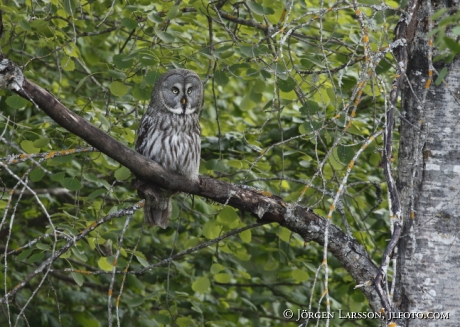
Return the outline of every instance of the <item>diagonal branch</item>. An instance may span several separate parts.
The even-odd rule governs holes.
[[[0,55],[0,89],[10,89],[22,97],[30,101],[68,131],[84,139],[87,143],[131,170],[136,175],[163,188],[194,194],[243,210],[264,221],[275,222],[302,236],[305,241],[314,241],[320,244],[324,244],[324,236],[327,220],[307,209],[298,205],[286,203],[281,198],[245,185],[235,185],[206,176],[200,176],[199,181],[195,182],[190,181],[181,176],[168,172],[155,162],[150,160],[124,145],[68,109],[48,91],[26,79],[16,64]],[[347,235],[337,226],[329,224],[329,242],[328,249],[343,265],[358,284],[372,280],[377,273],[377,268],[362,245],[355,239]],[[364,287],[363,291],[373,309],[378,310],[380,306],[377,294],[372,287]]]

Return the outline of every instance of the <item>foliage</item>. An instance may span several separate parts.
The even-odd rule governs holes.
[[[382,137],[376,137],[353,162],[356,152],[382,128],[394,63],[388,46],[396,1],[334,2],[328,7],[321,1],[221,1],[131,2],[57,0],[16,2],[4,0],[2,7],[5,32],[0,44],[4,55],[22,66],[26,76],[57,96],[63,104],[126,145],[133,147],[140,117],[146,109],[154,83],[162,73],[175,66],[195,70],[205,82],[205,99],[201,117],[202,135],[202,158],[200,172],[237,184],[246,184],[307,207],[325,217],[334,206],[331,221],[359,240],[378,263],[389,232],[385,182],[379,166]],[[302,238],[275,224],[254,227],[210,246],[142,273],[125,274],[125,269],[134,272],[235,229],[251,224],[257,219],[231,208],[183,194],[175,196],[172,222],[166,231],[144,227],[142,209],[100,225],[54,262],[51,271],[45,270],[29,282],[8,305],[3,305],[0,325],[35,326],[106,326],[117,320],[121,326],[296,326],[302,323],[283,319],[284,309],[326,311],[322,246],[304,243]],[[0,274],[2,296],[88,226],[107,216],[134,205],[140,200],[130,184],[131,172],[110,158],[92,149],[58,152],[87,146],[82,140],[62,129],[26,100],[1,89],[0,94],[1,162],[0,235],[4,266]],[[360,290],[354,290],[355,283],[336,259],[327,257],[328,290],[334,326],[378,326],[378,320],[338,320],[338,311],[367,311],[367,304]],[[333,201],[341,185],[344,189],[339,201]],[[30,154],[18,158],[13,154]]]

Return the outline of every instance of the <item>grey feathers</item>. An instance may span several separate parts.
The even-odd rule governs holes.
[[[203,99],[203,89],[200,79],[194,72],[183,69],[174,69],[161,76],[153,90],[150,104],[140,123],[138,130],[138,138],[136,144],[136,150],[143,155],[163,166],[166,170],[183,175],[191,180],[196,180],[198,175],[201,147],[200,136],[199,113]],[[170,198],[173,192],[159,188],[151,194],[144,194],[145,199],[144,210],[146,220],[153,225],[160,225],[163,229],[167,227],[171,209]]]

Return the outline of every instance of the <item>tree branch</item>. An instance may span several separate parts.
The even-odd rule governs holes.
[[[320,244],[324,243],[324,231],[328,221],[305,208],[294,204],[288,204],[278,197],[245,185],[234,185],[206,176],[200,176],[197,182],[190,181],[183,177],[166,171],[159,164],[150,160],[124,145],[68,109],[46,90],[26,79],[17,65],[0,55],[0,88],[9,89],[26,99],[42,110],[62,127],[85,140],[89,144],[129,169],[139,177],[164,188],[197,195],[249,212],[254,216],[264,220],[277,223],[302,236],[305,241],[314,241]],[[329,239],[328,249],[344,266],[357,283],[361,284],[373,279],[378,270],[365,250],[356,239],[349,237],[335,225],[329,224]],[[373,309],[378,310],[380,306],[377,294],[372,287],[364,287],[363,291]]]

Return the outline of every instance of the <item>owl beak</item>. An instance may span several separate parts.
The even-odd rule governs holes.
[[[185,114],[187,105],[187,100],[185,96],[183,98],[182,96],[181,102],[183,111],[182,114]]]

